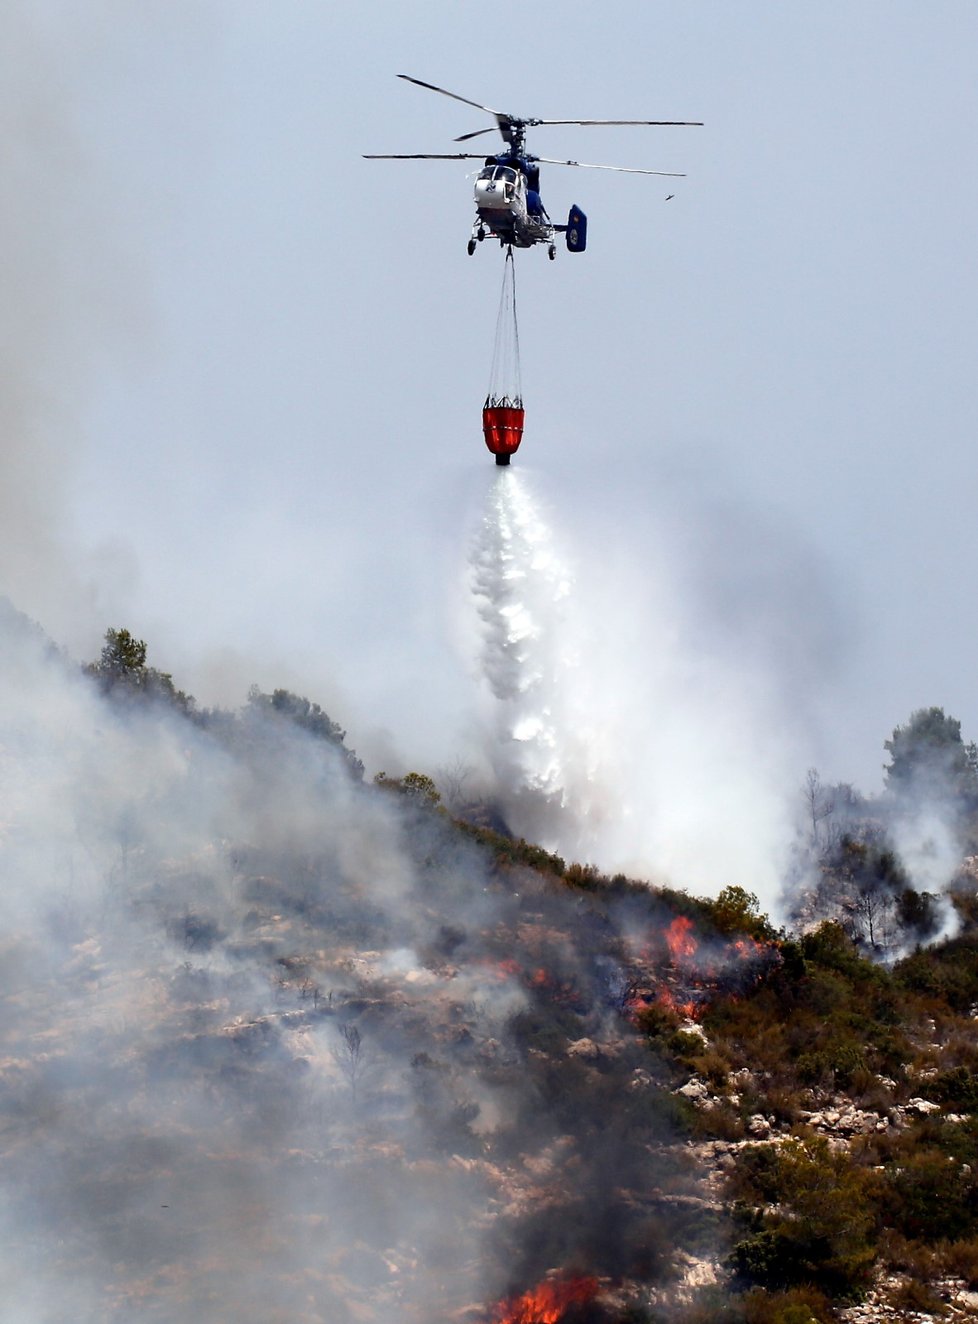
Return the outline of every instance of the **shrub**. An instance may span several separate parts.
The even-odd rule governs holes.
[[[896,982],[906,989],[943,1002],[954,1011],[966,1013],[978,999],[978,953],[974,934],[967,934],[928,950],[919,950],[896,965],[894,972]]]
[[[910,1241],[891,1229],[885,1229],[880,1238],[879,1245],[881,1256],[888,1267],[921,1282],[929,1282],[940,1278],[945,1272],[946,1258],[939,1250],[918,1241]]]
[[[796,1065],[799,1078],[804,1083],[812,1085],[833,1083],[836,1087],[847,1088],[857,1079],[860,1088],[865,1088],[873,1078],[868,1069],[862,1046],[850,1040],[831,1043],[820,1049],[803,1053],[799,1057]]]
[[[679,1016],[675,1011],[661,1004],[654,1004],[640,1010],[635,1017],[635,1023],[641,1032],[658,1046],[667,1041],[678,1032]]]
[[[571,863],[566,869],[563,875],[564,882],[569,886],[588,891],[596,891],[608,882],[600,873],[596,866],[588,864]]]
[[[827,1082],[829,1070],[827,1055],[821,1051],[802,1053],[797,1059],[796,1066],[799,1080],[808,1085],[820,1085]]]
[[[947,1314],[947,1307],[927,1284],[911,1276],[893,1290],[889,1297],[888,1304],[899,1312],[901,1318],[907,1319],[917,1316],[941,1316]]]
[[[909,1238],[932,1242],[942,1239],[957,1240],[978,1234],[978,1186],[970,1165],[960,1163],[935,1147],[902,1154],[898,1163],[887,1165],[883,1212],[889,1225]]]
[[[851,975],[861,973],[860,967],[867,967],[868,963],[859,956],[855,945],[839,923],[827,921],[811,932],[804,935],[800,943],[802,954],[805,960],[819,966]]]
[[[978,1110],[978,1078],[971,1068],[964,1066],[960,1066],[938,1074],[930,1083],[928,1092],[931,1098],[939,1102],[953,1106],[958,1109],[967,1111]]]
[[[745,1324],[829,1324],[835,1317],[829,1302],[823,1293],[814,1288],[797,1288],[784,1293],[772,1293],[753,1290],[745,1294],[742,1305]]]
[[[741,1153],[731,1186],[735,1194],[767,1209],[751,1228],[751,1234],[734,1247],[730,1265],[744,1283],[782,1290],[815,1283],[840,1296],[856,1296],[868,1280],[875,1257],[872,1235],[875,1220],[874,1191],[870,1174],[854,1166],[849,1155],[831,1152],[825,1139],[792,1140],[778,1146],[747,1146]]]
[[[978,1285],[978,1236],[951,1243],[945,1250],[944,1261],[947,1271],[964,1280],[970,1290],[974,1290]]]
[[[718,1084],[722,1084],[726,1077],[728,1066],[725,1060],[706,1050],[702,1036],[692,1031],[677,1029],[666,1040],[669,1051],[685,1064],[705,1075]],[[708,1062],[710,1067],[702,1065]]]

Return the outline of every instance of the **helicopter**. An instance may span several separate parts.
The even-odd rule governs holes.
[[[588,218],[576,204],[570,208],[567,225],[553,223],[546,211],[540,195],[540,163],[676,178],[686,177],[681,173],[602,165],[542,157],[526,152],[526,129],[543,125],[622,125],[701,126],[703,122],[522,118],[502,112],[406,74],[397,77],[480,110],[494,118],[506,148],[493,156],[470,153],[363,154],[366,160],[484,160],[474,185],[476,216],[466,248],[470,256],[489,235],[498,239],[502,247],[529,249],[536,244],[546,244],[550,260],[556,257],[556,235],[563,232],[569,252],[583,252],[586,246]],[[462,135],[453,141],[462,143],[495,130],[485,127]]]

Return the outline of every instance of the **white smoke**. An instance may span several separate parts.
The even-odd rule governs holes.
[[[409,894],[417,879],[395,800],[359,788],[329,744],[260,717],[231,746],[167,708],[108,702],[30,626],[0,602],[0,989],[6,1025],[0,1075],[4,1176],[0,1189],[5,1318],[52,1324],[67,1312],[80,1321],[140,1318],[149,1299],[160,1318],[354,1318],[358,1296],[391,1302],[370,1318],[403,1320],[429,1289],[422,1278],[398,1289],[397,1271],[384,1265],[438,1234],[444,1210],[417,1191],[391,1210],[385,1183],[358,1166],[348,1085],[335,1063],[339,1009],[364,979],[353,958],[354,943],[390,935],[402,954],[395,977],[411,988],[402,953],[430,937]],[[315,1017],[296,980],[276,992],[284,961],[324,943],[301,917],[315,912],[328,939],[329,989],[320,972]],[[410,1048],[365,1030],[377,1089],[398,1087]],[[472,876],[452,918],[460,925],[488,903]],[[469,1260],[477,1251],[476,1222],[467,1210],[454,1220]],[[364,1267],[351,1272],[347,1258],[355,1242]],[[260,1152],[273,1154],[274,1174],[264,1170]],[[438,996],[417,984],[419,1003]],[[444,1184],[437,1200],[456,1200]]]
[[[959,810],[950,797],[946,800],[925,799],[915,803],[912,798],[906,800],[893,816],[889,829],[894,846],[914,890],[939,898],[939,928],[936,933],[927,935],[929,939],[940,940],[953,936],[959,927],[960,917],[947,898],[948,889],[960,871],[965,851],[965,834]]]
[[[583,1261],[614,1277],[631,1276],[645,1257],[645,1225],[620,1189],[623,1170],[640,1190],[657,1189],[674,1152],[649,1146],[646,1121],[624,1130],[605,1100],[622,1097],[647,1051],[619,1018],[621,934],[637,924],[661,932],[663,907],[651,893],[588,899],[516,867],[498,868],[441,814],[389,789],[360,785],[334,746],[259,706],[192,719],[168,705],[107,696],[0,600],[0,991],[5,1039],[0,1061],[0,1265],[4,1319],[91,1324],[131,1318],[412,1322],[453,1319],[536,1281],[556,1263]],[[608,1044],[601,1090],[566,1057],[565,1040]],[[555,1215],[555,1153],[573,1177]],[[555,1067],[562,1086],[552,1102],[543,1088]]]

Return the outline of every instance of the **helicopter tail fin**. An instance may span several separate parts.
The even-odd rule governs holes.
[[[571,206],[566,229],[566,244],[569,251],[574,252],[582,252],[586,249],[587,229],[587,217],[576,204]]]

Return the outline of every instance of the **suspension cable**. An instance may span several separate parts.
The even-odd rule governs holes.
[[[506,253],[497,319],[489,391],[486,402],[487,407],[503,405],[522,407],[521,369],[515,281],[515,264],[512,245],[508,245]]]

